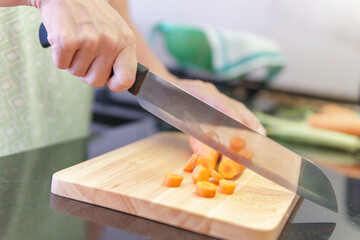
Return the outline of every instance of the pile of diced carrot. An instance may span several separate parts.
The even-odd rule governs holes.
[[[223,155],[221,158],[219,153],[206,145],[192,139],[192,148],[194,153],[192,155],[188,160],[184,168],[184,171],[192,173],[192,179],[196,185],[196,193],[200,196],[210,198],[215,196],[218,188],[219,193],[232,194],[236,186],[235,182],[231,180],[240,174],[245,167],[238,163]],[[253,152],[246,148],[246,140],[239,137],[233,137],[230,142],[230,148],[250,160],[253,158]],[[179,175],[167,173],[165,176],[163,184],[168,187],[180,187],[183,177]],[[211,181],[211,177],[215,180],[215,184]],[[221,161],[218,163],[219,156]]]

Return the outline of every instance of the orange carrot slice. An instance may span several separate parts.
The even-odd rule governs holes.
[[[198,154],[192,154],[192,155],[188,160],[184,168],[185,171],[190,172],[191,172],[196,164],[197,161],[199,156]]]
[[[246,146],[246,140],[240,137],[233,137],[232,139],[231,137],[230,144],[230,148],[235,151],[237,152],[245,148]]]
[[[239,151],[239,154],[248,159],[249,160],[251,160],[252,159],[254,154],[251,150],[247,149],[243,149]]]
[[[211,198],[215,196],[217,188],[216,185],[215,185],[212,183],[204,181],[198,181],[196,184],[196,192],[199,196],[204,197]]]
[[[242,165],[238,163],[223,155],[220,163],[218,167],[218,172],[226,179],[231,179],[238,175],[245,167]]]
[[[210,176],[214,178],[215,180],[219,182],[222,178],[223,179],[225,178],[214,169],[210,169],[209,172],[210,172]]]
[[[170,173],[166,173],[165,176],[163,183],[164,186],[171,187],[179,187],[183,179],[184,178],[180,175]]]
[[[194,182],[201,181],[208,181],[210,174],[208,169],[201,165],[200,165],[196,167],[195,168],[192,173],[192,178]]]
[[[212,183],[217,186],[219,185],[219,182],[216,180],[212,178],[209,178],[208,182]]]
[[[232,194],[236,186],[236,183],[232,181],[223,179],[221,181],[220,179],[219,186],[219,192],[227,194]]]

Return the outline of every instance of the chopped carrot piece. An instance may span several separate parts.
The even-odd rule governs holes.
[[[220,179],[219,186],[219,192],[227,194],[232,194],[236,186],[236,183],[228,180],[222,179],[221,181]]]
[[[238,175],[245,167],[242,165],[238,163],[223,155],[220,163],[218,167],[218,172],[226,179],[231,179]]]
[[[212,183],[204,181],[198,181],[196,184],[196,192],[199,196],[204,197],[211,198],[215,196],[217,187]]]
[[[246,146],[246,140],[240,137],[233,137],[232,139],[231,137],[230,144],[230,149],[231,149],[237,152],[245,148]]]
[[[214,158],[210,158],[202,156],[199,156],[198,160],[196,164],[196,166],[202,165],[203,166],[209,169],[215,169],[217,161],[218,160],[214,161]]]
[[[195,168],[192,173],[192,178],[194,182],[201,181],[208,181],[210,174],[208,169],[201,165],[200,165],[196,167]]]
[[[211,178],[207,181],[211,183],[212,183],[217,186],[219,185],[219,182],[216,180],[212,178]]]
[[[251,160],[252,159],[254,154],[251,150],[247,149],[243,149],[239,151],[239,154],[244,157],[248,159],[249,160]]]
[[[166,173],[165,176],[163,183],[164,186],[169,187],[179,187],[181,183],[184,178],[183,176],[171,173]]]
[[[192,154],[192,155],[187,162],[184,168],[185,171],[190,172],[191,172],[196,164],[197,161],[199,156],[198,154]]]
[[[210,169],[209,172],[210,172],[210,176],[214,178],[215,180],[219,182],[222,178],[223,179],[225,178],[214,169]]]
[[[184,178],[180,175],[170,173],[166,173],[165,176],[163,183],[164,186],[171,187],[179,187],[183,179]]]

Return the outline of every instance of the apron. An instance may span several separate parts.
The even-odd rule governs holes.
[[[43,49],[39,43],[38,30],[41,21],[39,11],[32,7],[22,6],[9,8],[0,8],[0,156],[6,155],[82,137],[88,134],[91,115],[93,96],[94,92],[92,88],[66,71],[57,69],[52,62],[51,49]]]

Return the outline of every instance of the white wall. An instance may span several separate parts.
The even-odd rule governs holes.
[[[348,0],[344,1],[332,0],[227,0],[220,1],[210,0],[184,0],[180,1],[170,0],[130,0],[131,12],[135,23],[144,34],[148,35],[153,25],[160,20],[171,20],[186,23],[205,23],[228,28],[251,31],[275,39],[282,47],[288,62],[286,70],[273,82],[272,87],[307,93],[355,100],[359,98],[360,84],[360,0]]]

